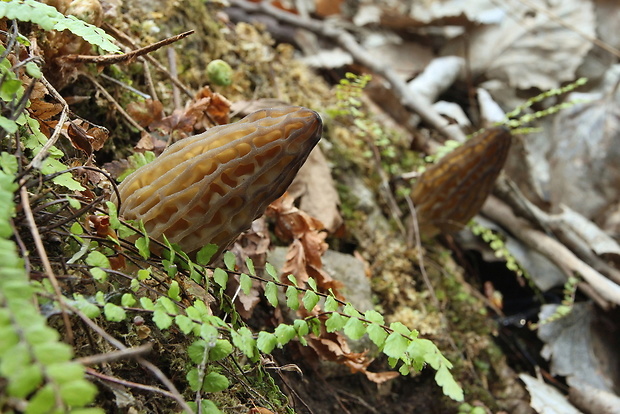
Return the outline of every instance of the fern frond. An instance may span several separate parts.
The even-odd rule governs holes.
[[[26,22],[31,22],[40,26],[45,30],[55,30],[59,31],[68,30],[91,44],[99,47],[106,52],[115,53],[120,51],[119,47],[114,44],[114,38],[109,35],[101,29],[78,19],[74,16],[65,16],[59,12],[54,7],[32,0],[16,0],[6,1],[0,2],[0,18],[13,19]]]

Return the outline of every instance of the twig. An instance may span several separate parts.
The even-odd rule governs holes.
[[[132,388],[136,388],[157,393],[163,395],[172,399],[176,399],[175,398],[174,394],[168,391],[160,389],[161,388],[150,386],[145,384],[137,383],[106,375],[99,372],[91,368],[87,367],[86,369],[86,373],[91,376],[97,378],[101,380],[110,382],[126,386]]]
[[[155,101],[159,100],[153,81],[151,73],[150,68],[147,61],[143,58],[142,57],[138,60],[142,63],[144,71],[145,81],[147,85],[151,99]]]
[[[419,266],[424,282],[428,290],[434,305],[438,311],[442,310],[441,304],[436,294],[426,270],[419,226],[416,210],[412,200],[410,196],[406,197],[408,207],[410,211],[413,230],[413,236],[415,239],[416,252]],[[446,332],[446,336],[450,345],[455,352],[461,355],[462,359],[469,361],[469,359],[456,344],[450,332]],[[479,377],[472,364],[467,364],[472,377],[481,384],[480,376]],[[439,313],[443,325],[449,327],[450,323],[443,311]]]
[[[178,77],[177,66],[176,53],[173,47],[167,50],[168,63],[171,76]],[[172,85],[173,99],[173,104],[175,109],[181,109],[181,101],[179,92],[179,88],[174,84]]]
[[[105,79],[116,84],[125,89],[145,99],[151,99],[153,98],[149,95],[140,91],[133,87],[114,78],[109,76],[104,73],[101,73],[98,75]]]
[[[163,373],[158,367],[141,357],[136,357],[137,361],[143,366],[149,370],[169,389],[171,398],[177,401],[186,412],[190,414],[194,413],[175,386]],[[87,325],[112,345],[121,350],[125,350],[129,349],[125,345],[109,334],[102,328],[95,323],[80,310],[66,303],[65,306],[77,315]]]
[[[388,206],[390,213],[402,236],[406,236],[407,232],[401,218],[403,214],[398,205],[391,191],[387,174],[383,168],[381,162],[381,156],[377,147],[374,143],[368,142],[367,144],[371,149],[373,156],[373,160],[375,164],[375,168],[380,178],[380,193],[382,193]]]
[[[462,142],[466,141],[464,135],[457,125],[452,125],[427,103],[422,101],[409,91],[406,84],[393,69],[384,65],[378,60],[369,55],[365,49],[356,41],[355,37],[343,29],[337,28],[315,19],[304,18],[278,9],[267,2],[253,3],[242,0],[230,0],[231,4],[250,12],[264,12],[283,22],[309,30],[336,41],[339,45],[349,52],[357,62],[383,77],[388,81],[403,105],[418,114],[423,120],[449,138]]]
[[[144,55],[182,39],[194,33],[194,30],[191,30],[163,40],[142,48],[140,48],[130,52],[122,54],[104,55],[68,55],[61,58],[66,61],[89,63],[94,63],[98,65],[110,65],[123,62],[127,62]]]
[[[497,182],[495,188],[495,193],[513,209],[518,214],[539,225],[549,235],[553,234],[565,245],[569,248],[582,260],[589,264],[595,269],[605,275],[616,283],[620,283],[620,271],[609,265],[594,252],[595,248],[576,234],[572,227],[565,224],[564,220],[561,220],[562,215],[550,215],[528,200],[521,192],[516,184],[506,177],[500,177]],[[591,221],[589,225],[596,226]],[[602,235],[604,232],[599,229]]]
[[[148,353],[151,351],[153,347],[152,342],[132,348],[128,348],[124,350],[114,351],[102,354],[76,358],[74,361],[84,365],[94,365],[102,363],[107,363],[121,359],[135,358],[137,356]]]
[[[158,70],[164,74],[178,87],[185,93],[188,97],[193,98],[193,93],[177,78],[171,75],[169,71],[160,63],[154,58],[152,56],[147,54],[142,57],[155,66]],[[128,36],[124,33],[120,31],[113,26],[107,23],[104,23],[105,30],[113,33],[115,37],[122,39],[133,47],[137,47],[136,43]]]
[[[20,183],[20,193],[23,210],[30,228],[30,231],[43,266],[45,273],[53,287],[56,299],[59,303],[67,337],[67,341],[70,345],[74,343],[74,338],[67,310],[58,281],[54,273],[50,263],[33,215],[30,206],[30,202],[28,192],[26,186],[24,185],[26,180],[22,179]]]
[[[112,103],[119,112],[131,125],[137,129],[143,134],[150,135],[148,131],[147,131],[134,120],[114,98],[95,78],[90,75],[85,73],[81,73],[81,75],[88,79],[106,98],[111,103]]]
[[[493,196],[489,196],[483,207],[482,213],[505,228],[531,248],[539,252],[561,269],[570,274],[577,273],[593,288],[596,293],[606,300],[615,304],[620,304],[620,286],[611,281],[581,260],[564,245],[542,232],[533,228],[524,220],[517,217],[508,206]]]

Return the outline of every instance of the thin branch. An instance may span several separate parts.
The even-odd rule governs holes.
[[[136,58],[147,54],[160,48],[180,40],[194,33],[194,29],[169,38],[168,38],[145,47],[140,48],[124,54],[100,55],[68,55],[62,58],[63,60],[73,62],[94,63],[98,65],[110,65],[124,62],[128,62]]]
[[[152,64],[161,72],[165,75],[190,98],[193,98],[193,93],[176,77],[172,76],[168,70],[152,56],[147,54],[142,57]],[[116,37],[123,40],[133,47],[137,47],[136,43],[127,35],[108,23],[104,23],[104,27],[106,31],[111,32]]]
[[[423,120],[447,137],[461,142],[465,142],[465,135],[457,125],[452,125],[427,103],[421,100],[408,89],[406,84],[392,68],[385,65],[379,60],[371,56],[357,41],[354,36],[344,30],[315,19],[304,18],[294,14],[278,9],[267,2],[253,3],[242,0],[230,0],[231,4],[250,12],[262,12],[272,16],[282,22],[309,30],[336,41],[342,47],[350,53],[357,62],[383,77],[388,81],[403,105],[419,115]]]
[[[509,207],[494,196],[489,196],[481,211],[488,217],[505,228],[528,246],[543,255],[561,269],[566,270],[569,274],[577,273],[593,288],[596,293],[606,300],[620,306],[620,286],[616,284],[578,258],[574,253],[561,243],[539,230],[535,229],[524,220],[517,217]]]
[[[143,58],[140,58],[139,60],[143,66],[144,72],[145,81],[146,83],[152,100],[155,101],[159,100],[154,84],[151,73],[150,68],[147,61]]]
[[[158,367],[141,357],[137,357],[137,361],[143,366],[149,370],[169,389],[171,398],[177,401],[186,412],[190,414],[193,414],[193,410],[189,406],[173,383],[172,383]],[[64,305],[81,318],[85,324],[89,326],[89,328],[98,333],[101,337],[120,350],[125,350],[129,349],[125,345],[109,334],[102,328],[94,322],[80,310],[68,304]]]
[[[168,63],[171,76],[178,77],[177,64],[176,53],[173,47],[167,50]],[[182,108],[180,95],[179,88],[174,84],[172,85],[173,99],[173,104],[175,109],[180,109]]]
[[[58,281],[51,266],[36,223],[30,207],[30,202],[28,193],[24,180],[19,184],[21,185],[20,192],[23,210],[25,215],[38,253],[44,268],[45,273],[49,280],[53,288],[56,299],[59,303],[67,337],[67,343],[74,344],[74,337],[67,310]]]
[[[134,120],[114,98],[95,78],[90,75],[85,73],[81,73],[81,75],[90,81],[105,97],[110,103],[112,103],[119,112],[133,127],[137,129],[143,134],[150,135],[148,131],[147,131]]]
[[[554,235],[581,259],[606,276],[616,283],[620,284],[620,271],[607,263],[595,253],[596,248],[574,231],[574,226],[567,225],[564,219],[562,221],[563,214],[551,215],[541,209],[526,198],[515,183],[506,177],[500,177],[497,182],[495,188],[495,193],[504,201],[519,215],[540,226],[547,234]],[[596,224],[588,220],[590,226],[596,226]],[[598,229],[600,234],[604,234],[604,230]]]
[[[135,358],[136,357],[150,352],[153,347],[152,342],[132,348],[128,348],[124,350],[114,351],[102,354],[88,356],[74,359],[74,361],[84,365],[94,365],[103,363],[107,363],[121,359]]]
[[[157,393],[163,395],[172,399],[176,399],[175,398],[174,394],[168,391],[160,389],[161,388],[150,386],[145,384],[137,383],[106,375],[99,372],[91,368],[87,367],[86,369],[86,373],[91,376],[97,378],[101,380],[118,384],[126,386],[132,388],[142,389],[148,391]]]
[[[101,73],[97,76],[101,76],[102,78],[107,80],[120,86],[120,87],[125,89],[145,99],[154,99],[148,94],[144,93],[129,85],[103,73]]]

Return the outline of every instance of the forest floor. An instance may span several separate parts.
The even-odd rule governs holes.
[[[291,2],[205,1],[45,1],[105,30],[127,54],[95,57],[92,46],[68,31],[56,32],[21,23],[18,31],[31,40],[26,47],[11,41],[18,28],[5,18],[3,43],[15,71],[26,57],[39,56],[45,82],[33,82],[28,115],[39,122],[43,142],[54,137],[64,168],[73,168],[70,181],[57,180],[58,174],[32,171],[33,142],[15,135],[2,141],[2,151],[20,159],[17,179],[28,194],[14,192],[17,211],[10,224],[25,268],[37,287],[40,314],[60,333],[99,390],[93,404],[106,412],[148,413],[179,411],[242,413],[619,413],[620,193],[618,100],[620,41],[614,26],[620,16],[620,6],[609,0],[511,0],[502,2],[406,1],[355,2],[312,0]],[[112,204],[118,179],[161,154],[168,145],[263,109],[291,105],[317,110],[323,125],[322,138],[283,197],[277,200],[229,248],[235,255],[202,267],[200,255],[167,256],[144,239],[122,233]],[[0,399],[0,408],[20,410],[17,401]],[[333,311],[329,302],[350,304]]]

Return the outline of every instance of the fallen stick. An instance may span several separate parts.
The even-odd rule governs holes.
[[[569,274],[576,273],[592,288],[597,295],[614,304],[620,305],[620,286],[610,280],[581,260],[565,246],[553,238],[529,225],[526,221],[516,216],[508,206],[494,196],[489,196],[482,209],[483,214],[503,227],[531,248],[539,252],[561,269]]]

